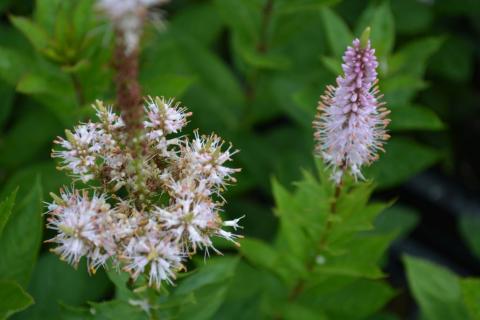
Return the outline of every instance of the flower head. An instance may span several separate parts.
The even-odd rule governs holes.
[[[72,265],[77,265],[82,257],[86,257],[90,269],[94,270],[109,260],[119,269],[123,268],[135,279],[144,274],[150,285],[158,288],[162,282],[171,283],[179,270],[183,267],[182,263],[199,249],[219,251],[214,248],[212,237],[221,237],[234,242],[239,236],[223,229],[227,227],[238,229],[238,219],[224,222],[221,217],[222,207],[225,202],[221,195],[224,185],[235,182],[233,174],[239,170],[226,166],[236,152],[224,147],[224,141],[216,135],[200,136],[196,131],[193,140],[181,134],[190,113],[178,103],[162,98],[150,98],[145,101],[144,127],[137,137],[142,153],[133,149],[122,118],[99,100],[94,107],[98,121],[80,125],[73,132],[67,131],[67,138],[57,138],[60,149],[53,152],[53,156],[61,159],[63,166],[74,178],[80,178],[85,182],[93,181],[90,194],[86,191],[61,191],[60,196],[52,195],[55,201],[49,205],[49,227],[57,231],[57,235],[49,241],[58,244],[53,250]]]
[[[65,169],[69,170],[78,178],[84,182],[91,180],[94,176],[92,171],[95,165],[95,160],[102,147],[99,141],[102,133],[96,125],[91,123],[88,123],[77,126],[73,132],[67,130],[66,133],[67,139],[60,137],[57,140],[53,141],[64,149],[62,150],[52,152],[52,157],[56,158],[60,158],[63,160],[61,169]]]
[[[147,272],[149,284],[159,287],[162,281],[172,282],[175,277],[175,273],[179,270],[183,268],[182,261],[185,256],[179,247],[157,230],[154,228],[150,230],[147,230],[145,234],[141,236],[131,238],[123,253],[123,259],[126,259],[127,263],[124,269],[131,273],[133,279],[136,279],[141,273]]]
[[[113,234],[109,223],[108,218],[111,213],[111,209],[104,195],[93,195],[90,199],[86,191],[80,192],[76,190],[70,191],[62,189],[60,197],[54,195],[55,201],[49,204],[49,210],[50,216],[48,220],[48,227],[59,232],[50,242],[54,242],[59,245],[52,250],[70,263],[76,266],[82,257],[86,256],[91,269],[96,269],[99,265],[103,265],[115,249],[115,244],[113,240]]]
[[[232,161],[232,156],[239,151],[232,150],[230,145],[226,150],[222,150],[224,142],[221,138],[213,134],[209,136],[200,136],[197,131],[193,140],[185,145],[181,152],[183,162],[179,165],[183,167],[184,176],[191,176],[195,177],[199,180],[204,180],[209,186],[220,187],[236,180],[232,175],[240,170],[226,166],[227,162]]]
[[[332,179],[338,184],[341,180],[344,172],[348,172],[356,179],[364,179],[360,168],[378,159],[378,151],[384,151],[382,146],[389,137],[385,129],[389,122],[386,118],[389,112],[383,107],[384,103],[379,101],[381,97],[377,86],[377,74],[376,69],[378,65],[374,50],[371,46],[369,39],[363,46],[359,39],[355,39],[347,49],[343,57],[344,64],[342,66],[345,75],[337,77],[337,87],[328,86],[325,95],[321,97],[316,118],[314,122],[315,138],[317,142],[316,153],[324,159],[328,166],[333,168]]]

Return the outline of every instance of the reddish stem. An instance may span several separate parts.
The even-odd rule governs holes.
[[[135,137],[136,133],[143,127],[142,123],[143,113],[141,88],[138,80],[139,70],[139,51],[137,47],[131,52],[127,52],[123,39],[123,35],[121,32],[117,32],[117,38],[114,56],[114,67],[116,71],[116,79],[117,99],[116,103],[122,114],[122,117],[126,125],[127,130],[132,138]]]

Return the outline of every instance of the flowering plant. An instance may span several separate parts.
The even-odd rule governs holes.
[[[235,181],[233,174],[239,170],[224,166],[235,152],[230,149],[222,150],[223,142],[217,135],[201,136],[196,132],[192,142],[184,136],[170,137],[183,129],[190,114],[173,101],[160,98],[151,98],[146,101],[145,111],[147,116],[143,124],[145,128],[143,135],[137,137],[138,143],[142,146],[141,157],[132,152],[122,118],[98,101],[95,110],[99,123],[90,122],[77,126],[73,132],[66,130],[66,138],[59,138],[55,142],[63,148],[53,152],[53,157],[62,159],[62,168],[71,173],[75,179],[87,183],[93,180],[98,181],[98,186],[92,185],[90,195],[88,190],[61,190],[60,196],[52,194],[54,200],[48,207],[50,215],[48,226],[59,233],[51,240],[59,245],[52,250],[71,264],[78,265],[81,258],[85,256],[90,270],[94,271],[112,258],[116,266],[129,272],[134,280],[145,272],[149,285],[160,287],[162,280],[171,283],[177,271],[184,268],[183,261],[200,249],[217,251],[210,237],[219,236],[235,242],[237,236],[221,228],[226,227],[238,228],[238,220],[223,221],[219,213],[222,207],[221,194],[227,184]],[[119,195],[123,189],[125,196]]]
[[[476,165],[459,161],[450,144],[462,135],[475,142],[475,136],[461,120],[473,110],[475,69],[476,9],[469,3],[452,4],[428,1],[210,0],[197,1],[131,0],[58,0],[6,1],[0,3],[0,189],[0,319],[136,319],[321,319],[393,320],[406,318],[439,319],[479,319],[478,296],[478,226],[477,216],[459,213],[459,233],[448,211],[474,210],[476,205],[459,205],[460,194],[445,191],[439,177],[457,170],[474,186]],[[475,116],[467,121],[475,129]]]

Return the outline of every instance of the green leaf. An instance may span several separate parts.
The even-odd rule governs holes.
[[[330,57],[326,56],[321,56],[320,58],[323,65],[334,75],[338,75],[342,73],[343,72],[341,66],[341,61],[337,58]]]
[[[99,320],[116,320],[120,319],[137,320],[143,320],[148,319],[147,314],[139,307],[135,306],[128,302],[119,300],[110,300],[110,301],[99,303],[90,303],[92,309],[90,312],[93,314],[92,319]]]
[[[74,108],[76,104],[73,87],[68,78],[60,70],[53,66],[49,66],[47,69],[27,74],[20,78],[16,89],[20,92],[29,95],[42,95],[52,99],[56,99],[55,103],[59,105],[57,108],[52,102],[46,103],[43,99],[39,99],[39,101],[50,107],[55,113],[59,114],[64,113]]]
[[[184,93],[196,80],[193,76],[184,76],[172,74],[162,74],[150,78],[142,82],[142,86],[145,92],[148,92],[150,96],[155,97],[155,96],[174,97],[180,98]]]
[[[468,319],[467,312],[462,302],[462,290],[459,279],[455,274],[443,267],[434,264],[428,261],[409,256],[405,256],[404,261],[407,271],[407,277],[410,288],[426,319],[437,320],[461,320]]]
[[[382,188],[391,187],[401,183],[421,171],[434,164],[439,158],[439,154],[435,149],[419,144],[415,141],[399,137],[395,137],[387,141],[385,148],[386,152],[380,155],[380,159],[370,167],[366,168],[365,172],[368,177],[372,177],[377,184]]]
[[[212,259],[205,265],[200,267],[198,271],[181,282],[174,292],[172,297],[184,296],[193,292],[195,299],[194,303],[188,303],[180,306],[178,315],[175,317],[179,319],[193,319],[197,320],[204,319],[211,319],[222,303],[225,298],[230,280],[233,276],[239,259],[231,257],[224,257],[220,259]]]
[[[292,14],[297,13],[303,11],[311,11],[315,12],[325,7],[325,6],[332,5],[340,1],[338,0],[297,0],[293,1],[289,0],[282,0],[278,2],[276,12],[279,14]]]
[[[29,306],[34,303],[32,297],[22,289],[23,288],[14,281],[4,280],[0,280],[0,319],[5,319],[15,313],[25,309]]]
[[[197,41],[183,34],[176,33],[174,29],[170,33],[164,34],[156,41],[152,43],[156,44],[143,52],[144,60],[141,71],[142,83],[149,81],[154,82],[158,74],[184,74],[197,80],[188,88],[183,97],[183,101],[190,111],[197,115],[193,120],[195,125],[205,130],[218,130],[222,127],[227,128],[234,128],[238,126],[238,116],[241,110],[244,97],[238,81],[224,63],[215,55]],[[163,59],[157,59],[160,55]]]
[[[390,76],[396,74],[406,74],[411,76],[414,78],[421,78],[423,75],[427,65],[427,61],[440,47],[444,40],[442,37],[428,37],[409,42],[394,54],[389,61],[388,75]]]
[[[400,1],[391,1],[392,9],[394,16],[395,24],[397,33],[410,35],[424,33],[431,25],[434,19],[434,7],[427,3],[421,2],[414,0],[404,0]]]
[[[56,319],[60,318],[61,309],[59,303],[63,303],[74,306],[80,306],[89,301],[99,300],[105,297],[111,287],[111,283],[103,270],[99,270],[94,276],[88,273],[86,264],[83,259],[77,270],[62,260],[57,256],[48,252],[40,257],[35,267],[29,287],[29,291],[36,301],[35,305],[19,315],[21,319]]]
[[[260,309],[260,305],[262,304],[261,297],[262,291],[266,289],[268,278],[271,277],[270,273],[260,271],[260,270],[253,267],[242,260],[241,260],[238,265],[229,286],[224,302],[215,315],[214,319],[220,320],[223,319],[236,319],[241,320],[258,319],[263,313]]]
[[[40,150],[44,152],[46,146],[48,146],[58,133],[59,122],[48,112],[39,108],[38,104],[34,104],[30,103],[30,105],[26,104],[22,106],[22,112],[21,116],[7,132],[0,143],[0,153],[3,155],[0,158],[0,165],[6,168],[15,168],[23,165],[36,156]],[[31,134],[33,129],[37,134]],[[15,153],[10,151],[15,149]]]
[[[36,261],[41,242],[43,225],[42,220],[42,191],[39,179],[38,179],[27,197],[23,199],[16,205],[0,239],[0,252],[2,252],[2,259],[0,259],[0,273],[3,278],[16,280],[20,285],[27,286]]]
[[[327,320],[328,318],[326,315],[318,310],[314,310],[313,308],[309,308],[301,305],[293,303],[289,303],[281,307],[283,315],[286,320],[294,320],[298,319],[307,320]]]
[[[356,320],[365,319],[379,311],[395,294],[394,290],[385,283],[380,281],[376,281],[335,276],[326,278],[316,286],[311,287],[305,290],[298,302],[312,307],[326,314],[328,319],[348,319]]]
[[[407,74],[398,74],[393,76],[385,78],[381,83],[381,91],[385,94],[385,98],[388,104],[392,109],[396,108],[400,108],[404,106],[409,104],[411,100],[415,95],[418,91],[427,88],[428,84],[419,76],[415,75],[415,76]]]
[[[271,246],[264,242],[260,240],[252,238],[246,238],[241,240],[240,252],[252,263],[260,267],[266,268],[266,269],[271,271],[275,271],[275,267],[278,258],[277,253]]]
[[[32,64],[32,62],[27,54],[16,49],[9,48],[0,46],[0,77],[6,82],[10,85],[15,86],[17,85],[18,80],[22,77],[28,66]]]
[[[370,232],[377,234],[394,234],[396,239],[401,238],[406,236],[415,228],[418,223],[419,219],[419,213],[413,209],[405,206],[399,205],[395,205],[385,210],[376,218],[375,223],[375,229]]]
[[[221,282],[226,280],[231,277],[233,274],[239,259],[232,257],[225,257],[221,258],[211,259],[202,266],[192,275],[183,280],[174,291],[174,295],[185,295],[204,286]]]
[[[128,273],[126,272],[117,272],[113,266],[109,266],[109,268],[106,272],[108,276],[109,279],[114,283],[115,287],[115,298],[118,299],[127,300],[127,299],[132,297],[133,296],[133,292],[127,287],[127,283],[130,277]]]
[[[321,11],[321,15],[328,43],[332,52],[337,59],[341,58],[347,47],[347,46],[351,44],[354,38],[346,23],[332,10],[328,8],[323,8]]]
[[[297,202],[294,196],[283,187],[275,179],[272,183],[272,189],[276,205],[275,213],[280,217],[280,227],[276,242],[277,248],[283,248],[282,252],[288,252],[289,255],[300,261],[305,261],[308,255],[310,245],[313,239],[309,239],[305,231],[305,226],[309,226],[311,219],[307,219],[301,213],[306,211],[317,216],[317,221],[309,227],[315,226],[320,229],[325,222],[327,212],[320,209],[315,210],[315,207],[311,208],[304,207]],[[317,201],[321,205],[324,201]]]
[[[64,0],[36,0],[35,3],[34,20],[43,27],[51,34],[53,34],[56,19],[56,15],[59,7]]]
[[[47,199],[49,192],[58,190],[61,187],[70,183],[70,178],[66,176],[63,172],[58,171],[53,160],[40,162],[15,171],[9,178],[3,186],[0,193],[0,198],[6,197],[18,187],[17,199],[22,199],[28,196],[29,188],[34,185],[39,175],[42,177],[42,185],[44,193],[42,198]]]
[[[327,254],[321,255],[322,258],[321,263],[316,266],[317,270],[322,274],[339,275],[377,279],[385,277],[378,265],[380,260],[389,246],[394,237],[391,233],[387,235],[371,236],[360,236],[354,237],[347,251],[339,255],[337,254],[333,255]]]
[[[475,48],[471,42],[458,36],[450,36],[432,58],[431,63],[432,71],[455,83],[467,82],[471,80],[474,68],[475,54]]]
[[[28,39],[32,45],[36,50],[41,51],[48,45],[48,35],[44,29],[39,25],[38,25],[33,21],[29,19],[21,17],[10,16],[10,20],[12,24],[24,34]]]
[[[471,319],[480,319],[480,303],[479,305],[480,297],[480,279],[476,278],[467,278],[465,279],[461,279],[460,283],[462,290],[464,302],[466,306]]]
[[[380,59],[380,63],[389,55],[392,50],[394,44],[395,34],[393,15],[390,8],[389,1],[381,1],[381,3],[377,5],[373,5],[367,8],[362,14],[357,25],[356,32],[359,37],[365,28],[369,26],[371,30],[370,38],[372,43],[372,47],[376,49],[376,54]]]
[[[480,227],[480,218],[478,215],[470,214],[464,214],[460,216],[459,223],[459,228],[464,240],[465,240],[468,245],[470,249],[477,258],[480,259],[480,235],[478,231]]]
[[[228,283],[220,283],[202,287],[195,291],[195,303],[187,304],[181,306],[178,315],[176,315],[176,319],[194,320],[206,320],[211,319],[213,315],[217,312],[224,300],[227,292]]]
[[[247,64],[257,69],[262,70],[281,70],[288,69],[291,65],[290,60],[285,56],[277,54],[267,53],[262,54],[257,51],[245,46],[238,46],[237,48],[241,56]]]
[[[169,28],[172,28],[185,34],[190,34],[196,39],[202,42],[202,44],[209,45],[218,37],[224,25],[221,17],[217,12],[215,3],[211,2],[199,2],[195,3],[192,3],[176,13],[169,22]],[[208,28],[204,28],[204,22],[208,20]]]
[[[12,210],[13,209],[18,188],[16,188],[9,196],[0,203],[0,236],[1,238],[4,229],[10,217]]]
[[[10,115],[13,108],[13,105],[15,92],[14,88],[3,80],[0,80],[0,95],[2,98],[2,103],[0,106],[0,127],[1,129],[9,118]]]
[[[231,30],[238,34],[241,38],[251,44],[256,44],[260,30],[260,15],[262,11],[262,5],[261,1],[253,0],[238,1],[234,0],[215,0],[214,3],[218,13],[222,18],[225,24],[227,24]]]
[[[388,128],[393,131],[412,130],[440,130],[444,129],[444,124],[436,114],[430,109],[425,107],[417,106],[404,106],[400,107],[391,108],[391,115],[388,117],[391,119],[391,123]]]
[[[42,76],[38,74],[28,74],[23,77],[19,81],[16,88],[18,92],[26,94],[34,94],[45,93],[49,92],[52,88],[46,79]]]

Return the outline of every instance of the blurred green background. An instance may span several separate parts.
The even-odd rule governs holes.
[[[367,176],[376,180],[379,198],[398,196],[402,209],[419,216],[420,228],[438,209],[408,187],[414,177],[427,170],[444,181],[454,182],[466,194],[480,192],[480,153],[477,147],[480,139],[480,4],[478,0],[400,0],[382,1],[346,0],[173,0],[170,4],[154,10],[142,42],[140,81],[145,95],[175,97],[194,113],[190,128],[199,128],[202,133],[214,131],[242,151],[236,156],[236,166],[242,168],[237,185],[229,190],[226,214],[231,217],[246,215],[243,224],[246,235],[268,240],[274,236],[278,224],[272,210],[271,178],[275,178],[288,187],[301,178],[301,170],[312,170],[314,163],[312,154],[313,144],[311,124],[319,97],[340,71],[341,57],[346,46],[367,26],[372,27],[372,41],[379,58],[380,88],[391,111],[391,139],[379,161],[367,170]],[[30,292],[36,301],[35,306],[14,317],[20,319],[55,319],[61,309],[58,300],[71,306],[112,297],[113,285],[102,270],[90,278],[83,266],[76,271],[51,254],[43,240],[51,237],[39,215],[50,192],[70,183],[63,173],[56,171],[54,161],[49,157],[53,139],[78,122],[91,116],[90,104],[99,99],[114,102],[113,72],[110,61],[113,45],[112,27],[98,15],[91,0],[0,0],[0,199],[4,199],[18,186],[16,210],[0,238],[0,276],[13,278]],[[435,217],[439,230],[447,230],[443,236],[454,241],[460,239],[455,226],[457,218],[446,214]],[[434,241],[418,231],[414,240],[436,252]],[[462,228],[470,244],[477,245],[473,231]],[[461,260],[454,262],[468,269],[479,261]],[[402,204],[403,195],[410,200]]]

